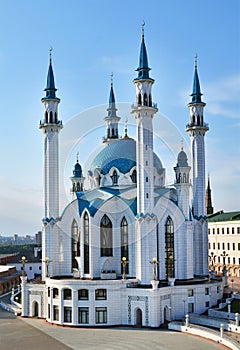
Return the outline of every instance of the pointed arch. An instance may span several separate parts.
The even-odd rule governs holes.
[[[45,111],[45,123],[48,123],[48,113],[49,112]]]
[[[52,123],[53,123],[53,114],[51,110],[50,113],[50,118],[49,122]]]
[[[140,92],[139,91],[138,98],[138,105],[140,105],[141,107],[142,103],[142,97]]]
[[[106,214],[105,214],[102,219],[100,225],[100,244],[101,256],[111,256],[113,255],[112,238],[112,223],[111,221]]]
[[[152,107],[152,97],[150,93],[149,96],[149,107]]]
[[[72,271],[74,268],[78,268],[78,266],[77,262],[75,258],[79,252],[79,247],[80,241],[79,243],[78,227],[77,223],[75,219],[74,218],[71,227],[71,236],[72,258]]]
[[[133,183],[137,183],[137,173],[135,168],[132,172],[131,177]]]
[[[121,222],[121,260],[124,256],[128,261],[129,254],[128,247],[128,223],[125,217],[126,216],[124,216]],[[129,272],[128,265],[127,263],[125,270],[126,274],[130,273]],[[123,271],[122,272],[123,274]]]
[[[112,181],[112,183],[113,185],[118,184],[118,177],[119,177],[116,170],[114,170],[111,177]]]
[[[83,232],[84,238],[83,236],[84,246],[84,274],[89,274],[89,237],[89,216],[87,212],[85,212],[83,218]]]
[[[54,113],[55,119],[55,123],[57,123],[57,112]]]
[[[148,100],[147,93],[144,93],[144,106],[147,106],[148,104]]]
[[[174,226],[173,221],[170,216],[169,216],[166,221],[165,226],[165,260],[166,276],[167,280],[169,278],[173,278],[175,277],[174,254]]]

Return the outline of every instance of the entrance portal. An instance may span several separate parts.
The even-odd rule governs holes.
[[[137,310],[136,308],[136,325],[141,327],[142,325],[142,311],[139,307]]]

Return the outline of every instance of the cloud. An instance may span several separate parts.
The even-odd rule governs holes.
[[[215,115],[223,116],[229,118],[240,118],[240,105],[239,101],[240,91],[240,75],[233,75],[235,76],[228,77],[224,79],[219,80],[215,82],[205,84],[205,89],[207,97],[208,105],[208,113]]]

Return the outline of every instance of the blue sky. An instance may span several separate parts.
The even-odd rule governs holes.
[[[0,234],[7,235],[18,234],[32,234],[40,229],[43,212],[42,198],[43,138],[37,126],[43,114],[43,107],[40,101],[44,94],[50,47],[53,47],[53,62],[56,84],[61,102],[59,109],[60,117],[66,126],[62,133],[63,143],[71,137],[69,132],[75,115],[80,117],[79,134],[72,140],[68,153],[65,152],[61,172],[65,184],[61,185],[62,209],[68,198],[69,183],[67,177],[71,175],[71,167],[76,151],[80,152],[80,162],[84,164],[95,147],[100,146],[104,128],[105,105],[108,101],[110,74],[114,72],[114,87],[120,115],[123,121],[128,117],[130,134],[134,135],[134,120],[125,107],[135,99],[135,92],[132,81],[136,74],[141,36],[141,23],[145,21],[145,36],[152,76],[155,80],[153,91],[154,101],[158,103],[159,113],[163,115],[173,133],[172,142],[180,145],[180,137],[184,138],[184,144],[189,144],[189,139],[184,130],[189,118],[188,104],[192,87],[194,56],[198,53],[198,67],[203,99],[207,104],[205,110],[205,120],[211,129],[206,136],[206,171],[210,172],[213,200],[215,210],[240,210],[240,170],[239,166],[240,152],[239,140],[240,130],[240,8],[239,0],[202,0],[162,1],[156,0],[142,1],[78,0],[62,1],[9,0],[0,2],[0,93],[1,111],[0,146],[1,150],[0,175]],[[156,129],[163,133],[155,141],[157,153],[166,167],[171,182],[172,168],[175,164],[175,150],[169,157],[163,147],[164,141],[163,121],[160,117],[155,119]],[[94,122],[89,122],[89,116],[93,118]]]

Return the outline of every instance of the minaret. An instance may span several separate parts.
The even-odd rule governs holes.
[[[193,212],[193,217],[198,218],[205,217],[206,213],[205,206],[205,147],[204,138],[205,134],[209,129],[207,125],[204,121],[203,111],[206,104],[201,100],[202,93],[201,93],[197,67],[197,58],[195,58],[195,67],[193,87],[192,97],[192,101],[188,105],[190,112],[190,123],[187,125],[186,130],[190,136],[191,147],[193,183],[193,202],[192,206]]]
[[[153,215],[154,201],[153,170],[153,128],[152,121],[155,114],[158,110],[152,102],[152,93],[151,91],[154,80],[148,76],[150,70],[148,63],[147,52],[144,39],[144,24],[142,27],[142,39],[140,51],[139,66],[137,69],[138,77],[133,80],[136,88],[136,104],[132,106],[131,111],[136,120],[136,160],[137,182],[137,200],[136,233],[136,277],[143,283],[150,283],[152,276],[152,267],[150,263],[155,256],[157,259],[156,220],[154,213]]]
[[[39,128],[43,131],[44,135],[44,207],[45,205],[44,213],[44,217],[50,219],[55,219],[59,217],[59,174],[58,135],[63,126],[61,121],[58,120],[58,104],[60,103],[60,99],[56,97],[56,93],[57,89],[55,87],[53,70],[52,65],[51,48],[50,53],[50,60],[47,81],[47,85],[45,90],[46,96],[41,99],[44,106],[44,118],[43,122],[40,122]]]
[[[213,214],[214,210],[213,206],[212,205],[211,191],[210,184],[210,177],[208,174],[208,185],[206,191],[206,213],[207,215],[212,214]]]
[[[193,189],[192,198],[192,208],[194,228],[193,237],[193,259],[194,275],[199,276],[208,276],[208,236],[206,216],[205,184],[205,144],[204,139],[205,133],[209,130],[208,126],[204,121],[203,111],[206,104],[202,101],[201,97],[202,95],[198,76],[197,63],[197,58],[195,58],[195,65],[192,97],[192,101],[188,105],[190,112],[190,121],[186,128],[186,132],[188,132],[190,137],[190,146],[192,166],[192,185]]]
[[[82,168],[80,164],[79,165],[78,154],[77,152],[77,156],[76,163],[74,166],[73,175],[70,179],[72,183],[72,184],[71,192],[74,198],[76,196],[76,192],[80,192],[83,191],[83,186],[85,178],[83,176],[82,172]]]
[[[113,87],[113,74],[111,74],[110,97],[109,95],[109,106],[107,110],[108,114],[104,119],[106,123],[106,137],[103,138],[103,143],[107,142],[108,143],[117,139],[119,139],[118,126],[119,120],[120,122],[120,117],[117,116],[116,111],[117,111]]]
[[[155,104],[152,103],[152,94],[151,89],[155,79],[149,78],[149,70],[147,52],[144,39],[144,24],[142,27],[142,38],[139,61],[139,67],[137,67],[138,77],[133,80],[136,88],[136,104],[132,107],[131,112],[134,116],[136,120],[136,149],[137,171],[137,208],[138,214],[143,214],[152,213],[154,204],[153,193],[153,128],[152,121],[155,114],[158,110]]]

